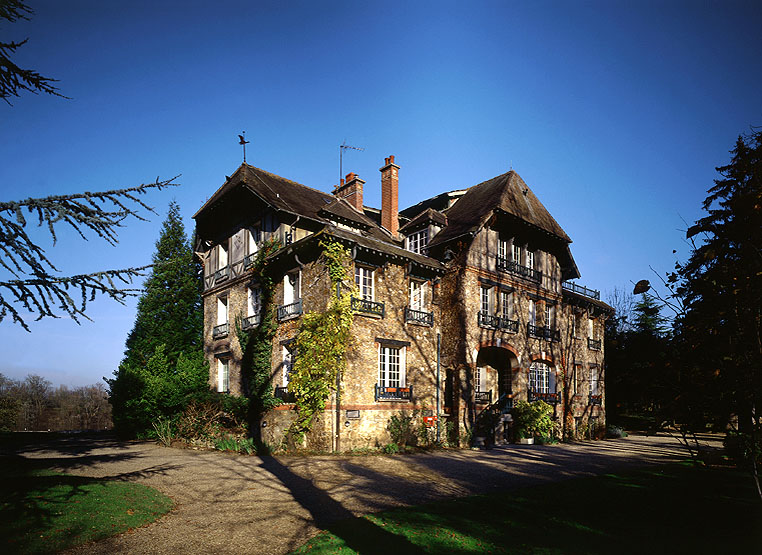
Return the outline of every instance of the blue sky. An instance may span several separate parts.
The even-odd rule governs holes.
[[[762,123],[762,4],[756,2],[266,2],[157,2],[35,1],[32,21],[0,25],[2,41],[29,39],[15,61],[54,78],[69,100],[28,94],[0,107],[0,186],[3,200],[130,186],[180,174],[180,187],[147,197],[158,213],[149,222],[129,221],[116,248],[91,235],[86,243],[64,229],[55,248],[41,230],[38,236],[63,274],[148,264],[170,199],[178,200],[190,234],[193,214],[242,161],[236,134],[247,130],[247,160],[256,166],[328,192],[339,178],[338,145],[345,141],[366,150],[345,155],[344,172],[354,171],[366,180],[365,204],[380,206],[380,169],[384,157],[394,153],[400,169],[400,206],[408,206],[442,191],[469,187],[514,167],[573,239],[572,250],[583,277],[579,282],[607,293],[650,274],[649,265],[664,273],[689,252],[684,240],[685,225],[701,215],[700,204],[738,135]],[[67,319],[36,322],[28,334],[7,320],[0,322],[1,373],[18,378],[38,372],[57,384],[83,385],[111,375],[122,357],[125,338],[135,319],[135,301],[123,306],[104,300],[91,305],[92,321],[78,325]]]

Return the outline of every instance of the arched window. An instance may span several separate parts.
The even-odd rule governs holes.
[[[529,373],[529,391],[537,393],[555,393],[555,373],[547,363],[538,361],[531,363]]]

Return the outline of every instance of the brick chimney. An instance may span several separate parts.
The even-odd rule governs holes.
[[[381,175],[382,200],[381,213],[381,225],[385,228],[396,238],[399,227],[398,214],[398,173],[399,167],[394,162],[394,155],[390,155],[385,161],[385,165],[380,169]]]
[[[346,175],[346,179],[341,179],[341,185],[333,192],[337,197],[346,199],[355,209],[362,213],[363,211],[363,186],[365,182],[354,173],[352,172]]]

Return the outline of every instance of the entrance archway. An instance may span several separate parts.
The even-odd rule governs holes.
[[[513,379],[512,368],[517,367],[518,363],[516,355],[510,350],[504,347],[492,346],[481,346],[478,352],[476,363],[480,380],[476,384],[476,390],[482,387],[494,388],[492,398],[493,403],[502,397],[513,394]]]

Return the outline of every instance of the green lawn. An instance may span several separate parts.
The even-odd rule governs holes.
[[[87,478],[55,473],[44,470],[26,470],[20,465],[24,462],[11,457],[0,457],[0,553],[24,553],[53,552],[93,540],[101,539],[153,521],[172,509],[173,501],[152,488],[133,483]]]
[[[578,479],[516,490],[510,493],[473,497],[390,511],[337,523],[299,548],[295,553],[438,553],[693,553],[762,553],[762,502],[757,498],[750,476],[727,468],[698,468],[688,465],[675,465],[664,468]]]

